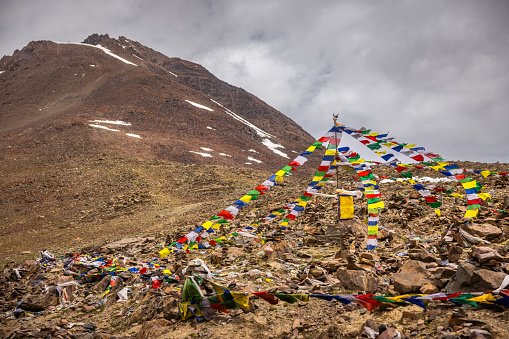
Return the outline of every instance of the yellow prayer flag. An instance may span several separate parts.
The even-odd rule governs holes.
[[[278,176],[283,176],[286,172],[287,171],[280,170],[276,172],[275,175]]]
[[[441,216],[441,211],[438,209],[434,209],[434,212],[439,216]]]
[[[378,155],[386,154],[386,150],[382,151],[376,151],[374,152]]]
[[[200,226],[204,227],[207,230],[214,224],[209,220],[210,221],[207,221]]]
[[[353,197],[351,196],[339,196],[340,219],[350,219],[354,218],[354,210]]]
[[[222,226],[221,225],[220,223],[217,223],[213,225],[212,228],[217,230],[218,229]]]
[[[410,144],[412,145],[405,145],[404,147],[408,148],[412,148],[415,147],[415,144]]]
[[[458,193],[451,193],[450,195],[457,198],[463,198],[463,195],[462,195]]]
[[[447,162],[437,162],[438,164],[439,165],[443,167],[444,166],[446,166],[450,164]]]
[[[381,201],[378,202],[370,204],[368,204],[368,209],[384,208],[385,207],[383,202]]]
[[[159,253],[161,257],[162,258],[163,258],[171,253],[169,249],[167,248],[162,249],[164,250],[159,251]]]
[[[408,179],[408,182],[413,185],[417,184],[416,183],[413,179]]]
[[[473,181],[462,183],[462,186],[466,189],[476,188],[477,186],[476,182],[474,179]]]
[[[491,198],[491,194],[487,193],[477,193],[477,194],[482,200],[486,200],[487,198]]]
[[[336,150],[332,149],[333,150],[327,150],[325,151],[325,155],[334,155],[336,154]]]
[[[172,272],[168,269],[164,269],[163,272],[165,274],[172,274]]]
[[[484,178],[488,177],[491,173],[490,171],[484,170],[486,171],[481,171],[480,173]]]
[[[475,218],[477,216],[478,210],[467,210],[464,216],[464,218]]]
[[[316,146],[311,146],[307,149],[305,150],[308,152],[314,152],[314,151],[316,148]]]
[[[231,296],[232,295],[234,302],[240,306],[243,309],[247,311],[249,310],[249,300],[247,296],[246,296],[244,292],[238,292],[230,291]]]
[[[276,176],[275,181],[278,182],[283,182],[284,181],[283,176]]]
[[[249,203],[252,197],[250,195],[246,195],[241,198],[239,200],[246,203]]]
[[[496,300],[493,295],[492,293],[488,293],[486,294],[472,298],[466,300],[471,301],[479,302],[491,304],[492,303],[489,303],[489,300]]]

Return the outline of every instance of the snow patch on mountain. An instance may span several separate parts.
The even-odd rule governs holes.
[[[116,132],[120,132],[120,130],[108,128],[109,127],[94,124],[90,124],[88,125],[95,128],[99,128],[107,130]]]
[[[270,139],[266,138],[262,140],[262,144],[266,146],[268,148],[273,152],[285,158],[289,158],[287,154],[277,149],[278,148],[285,148],[285,147],[279,144],[272,142]]]
[[[93,45],[84,43],[72,42],[59,42],[53,41],[53,43],[60,44],[69,44],[87,46],[97,48],[101,50],[107,54],[127,64],[128,64],[135,66],[139,66],[135,64],[113,53],[108,49],[100,45]]]
[[[184,100],[187,102],[196,107],[204,109],[209,111],[213,111],[214,110],[206,106],[193,102],[189,100]]]
[[[253,161],[258,163],[262,163],[262,161],[254,158],[252,157],[248,157],[248,160]]]
[[[189,152],[197,154],[202,156],[203,157],[213,157],[213,156],[207,153],[197,152],[193,151],[189,151]]]
[[[130,126],[133,124],[118,120],[117,121],[101,120],[93,120],[89,122],[99,123],[108,124],[122,125],[126,126]]]

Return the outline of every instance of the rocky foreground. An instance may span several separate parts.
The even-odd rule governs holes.
[[[408,184],[396,182],[380,185],[386,207],[382,212],[378,247],[373,251],[365,252],[366,226],[362,223],[366,210],[361,199],[356,202],[356,219],[339,223],[335,219],[338,205],[326,198],[319,198],[310,203],[298,222],[290,225],[289,230],[273,232],[275,225],[261,225],[256,231],[257,237],[230,236],[264,215],[268,209],[254,209],[217,232],[227,238],[218,246],[205,250],[175,252],[161,259],[158,252],[191,230],[184,226],[151,236],[124,238],[117,241],[90,246],[70,252],[43,251],[32,259],[7,263],[0,274],[0,336],[6,338],[198,338],[241,337],[300,338],[509,338],[509,308],[489,302],[484,302],[433,300],[424,308],[408,302],[392,302],[389,298],[370,311],[357,302],[345,304],[337,299],[331,301],[312,297],[307,301],[279,301],[276,305],[249,293],[247,307],[215,312],[212,320],[182,319],[179,308],[186,279],[194,274],[211,275],[200,286],[205,297],[215,296],[214,283],[236,292],[267,292],[300,295],[327,295],[344,296],[372,294],[390,297],[407,294],[470,293],[495,291],[492,297],[499,299],[505,296],[505,287],[498,289],[508,275],[509,206],[507,177],[495,176],[478,179],[492,196],[486,200],[478,217],[470,224],[461,220],[466,208],[466,200],[444,195],[441,216],[436,215]],[[287,197],[279,196],[269,210],[288,202]],[[436,186],[457,189],[454,183],[445,182]],[[388,171],[380,170],[378,174],[388,176]],[[204,266],[193,259],[203,259]]]

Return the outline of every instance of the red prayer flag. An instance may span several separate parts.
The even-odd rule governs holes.
[[[445,301],[452,298],[455,298],[461,295],[461,292],[456,292],[458,293],[454,293],[449,295],[445,297],[441,297],[433,298],[433,300],[440,300]]]
[[[375,309],[382,304],[380,303],[382,302],[369,298],[374,296],[374,294],[370,293],[371,294],[355,296],[354,297],[359,304],[360,304],[369,311],[371,311]]]
[[[211,304],[211,307],[216,310],[220,311],[224,313],[229,313],[226,307],[219,303],[215,304]]]
[[[279,304],[278,303],[279,299],[278,299],[273,295],[266,291],[261,291],[263,292],[252,292],[252,294],[253,294],[262,299],[263,299],[273,305]]]
[[[218,214],[217,215],[217,216],[222,217],[225,219],[233,219],[233,215],[227,211],[225,210],[224,210]]]
[[[420,155],[418,155],[411,157],[413,159],[420,162],[424,161],[424,157],[423,156],[419,154]]]
[[[152,281],[152,287],[155,289],[159,288],[161,286],[162,282],[159,280],[156,280]]]

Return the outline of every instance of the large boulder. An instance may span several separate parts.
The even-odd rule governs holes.
[[[367,293],[375,293],[378,288],[379,284],[379,279],[370,273],[363,270],[357,270],[339,269],[337,272],[337,277],[340,281],[343,287],[348,290],[357,291],[364,291]]]
[[[394,289],[401,294],[407,294],[405,293],[415,292],[419,293],[420,288],[427,283],[434,284],[434,278],[430,272],[426,268],[426,264],[422,262],[414,260],[408,260],[394,276]]]
[[[445,288],[447,293],[466,292],[476,292],[493,290],[498,288],[507,274],[501,272],[497,272],[477,267],[469,263],[463,262],[459,264],[459,265],[455,276],[450,281]]]
[[[55,306],[59,304],[59,300],[58,293],[54,287],[47,292],[38,294],[29,294],[23,301],[20,306],[21,309],[28,311],[35,312],[39,312],[45,310],[50,306]]]
[[[494,239],[502,235],[502,231],[499,227],[492,225],[488,223],[480,224],[471,223],[470,225],[463,225],[462,228],[467,232],[485,239],[488,240]]]

